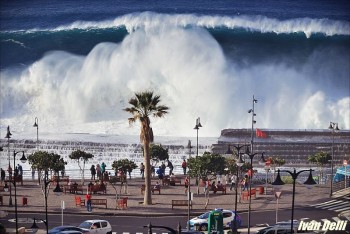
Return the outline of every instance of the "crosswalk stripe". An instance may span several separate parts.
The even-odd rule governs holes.
[[[316,205],[315,207],[322,206],[327,206],[332,205],[343,202],[343,201],[330,200],[332,201],[328,202],[326,203],[328,204],[321,203]]]
[[[343,207],[345,208],[335,210],[336,212],[340,212],[350,210],[350,207]]]

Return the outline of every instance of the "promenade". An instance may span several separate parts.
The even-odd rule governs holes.
[[[93,198],[107,199],[107,209],[103,206],[93,206],[92,213],[87,212],[85,207],[76,206],[75,201],[75,196],[80,196],[84,199],[89,180],[85,181],[84,194],[78,194],[62,193],[59,197],[52,192],[54,185],[50,185],[50,191],[48,197],[48,213],[61,213],[61,201],[65,201],[65,214],[104,215],[142,216],[146,214],[153,217],[162,216],[187,215],[187,207],[171,207],[171,200],[183,200],[187,199],[183,181],[184,176],[179,176],[182,181],[182,185],[170,186],[169,185],[161,186],[161,194],[156,193],[152,195],[153,205],[146,206],[142,204],[143,200],[143,196],[141,193],[141,187],[143,180],[139,178],[128,180],[127,191],[123,189],[120,195],[124,197],[128,197],[127,209],[121,210],[116,208],[116,190],[109,184],[107,184],[107,194],[93,194]],[[41,189],[41,186],[37,184],[37,181],[25,180],[22,186],[17,184],[18,213],[34,212],[45,213],[45,205],[44,196]],[[234,209],[235,191],[230,191],[228,186],[226,196],[219,191],[217,194],[210,193],[209,203],[203,193],[203,187],[199,187],[199,194],[197,194],[197,187],[192,182],[191,191],[194,192],[192,215],[199,214],[217,208]],[[302,185],[296,185],[295,208],[321,203],[329,200],[329,187],[316,185],[311,191]],[[276,201],[272,187],[269,187],[266,195],[257,193],[256,198],[252,197],[251,207],[252,211],[263,210],[276,210]],[[292,198],[292,185],[285,185],[282,189],[282,196],[279,202],[279,209],[290,209]],[[3,197],[3,205],[0,209],[7,212],[14,212],[14,207],[9,207],[9,192],[0,192]],[[238,212],[246,212],[249,204],[247,200],[242,200],[238,202]],[[28,205],[22,206],[22,197],[27,197]],[[152,178],[152,184],[154,185],[158,179]],[[119,183],[117,187],[119,194],[120,188]],[[12,193],[14,204],[14,190]],[[251,186],[256,188],[256,185]],[[80,183],[80,181],[75,182]]]

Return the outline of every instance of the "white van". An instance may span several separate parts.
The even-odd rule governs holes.
[[[90,234],[112,234],[112,228],[109,222],[105,220],[86,220],[77,227],[79,227],[85,230],[88,230]]]

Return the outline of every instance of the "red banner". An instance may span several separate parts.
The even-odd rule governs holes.
[[[267,138],[267,134],[259,129],[256,129],[256,137],[263,138]]]

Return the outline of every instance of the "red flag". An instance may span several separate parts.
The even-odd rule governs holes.
[[[267,134],[259,129],[256,129],[256,136],[260,138],[267,138]]]

